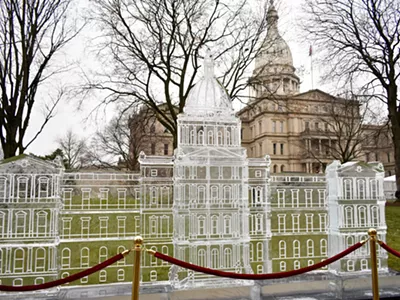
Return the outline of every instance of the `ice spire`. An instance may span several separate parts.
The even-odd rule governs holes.
[[[204,59],[203,65],[204,67],[204,78],[213,78],[214,76],[214,61],[211,55],[211,53],[209,49],[207,49]]]

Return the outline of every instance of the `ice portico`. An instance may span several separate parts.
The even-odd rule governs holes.
[[[204,62],[204,76],[196,85],[190,93],[184,109],[184,113],[178,116],[178,145],[175,151],[174,172],[174,200],[173,204],[174,232],[173,236],[174,256],[179,259],[207,267],[233,272],[252,273],[249,257],[249,245],[250,241],[249,230],[248,179],[248,161],[245,150],[241,145],[240,131],[241,123],[234,113],[231,102],[227,94],[214,76],[213,58],[207,52]],[[212,278],[199,273],[194,273],[172,267],[170,275],[170,281],[175,287],[182,288],[197,285],[202,285],[209,280],[214,284],[227,284],[227,280]]]

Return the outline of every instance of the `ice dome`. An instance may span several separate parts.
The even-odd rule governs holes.
[[[189,94],[184,109],[185,114],[202,116],[209,115],[233,114],[232,104],[225,90],[217,80],[214,74],[214,62],[208,50],[203,62],[204,75],[200,81],[195,85]]]

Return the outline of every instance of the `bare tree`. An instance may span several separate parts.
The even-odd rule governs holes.
[[[206,50],[210,49],[222,72],[219,78],[221,85],[225,87],[231,98],[237,98],[248,85],[245,74],[260,50],[266,27],[266,6],[254,8],[254,3],[247,0],[226,1],[222,0],[168,0],[164,1],[148,0],[128,1],[94,0],[95,6],[94,13],[107,39],[105,48],[111,56],[115,65],[103,81],[93,82],[89,79],[88,88],[105,90],[109,93],[105,100],[106,103],[126,99],[130,104],[135,103],[140,107],[153,110],[158,120],[174,137],[174,147],[176,146],[177,114],[182,112],[187,98],[194,84]],[[169,110],[161,110],[158,105],[165,102]]]
[[[377,95],[386,105],[391,128],[395,155],[395,165],[397,189],[400,192],[400,103],[398,97],[398,81],[400,73],[400,54],[399,47],[400,41],[399,37],[400,31],[400,0],[307,0],[308,21],[304,29],[309,33],[310,37],[321,50],[321,56],[331,66],[328,78],[342,79],[346,82],[352,82],[351,78],[357,78],[364,81],[364,88],[369,90],[368,93]]]
[[[142,114],[134,113],[129,115],[126,111],[123,111],[101,130],[97,131],[91,143],[91,149],[88,155],[93,164],[102,167],[121,169],[127,169],[133,171],[139,170],[138,157],[144,141],[147,137],[145,130],[146,124],[151,119]]]
[[[72,39],[76,36],[79,31],[74,24],[70,24],[67,15],[72,0],[33,0],[29,1],[11,0],[1,0],[0,5],[0,88],[1,94],[0,117],[0,138],[5,158],[15,156],[18,150],[21,155],[25,150],[38,136],[54,114],[54,110],[63,95],[62,91],[46,108],[46,114],[43,122],[36,133],[30,141],[26,142],[24,140],[27,129],[29,125],[32,110],[36,101],[37,92],[41,84],[52,75],[60,71],[60,69],[52,70],[50,63],[53,59],[56,53]]]
[[[63,154],[63,157],[65,168],[75,170],[79,169],[83,166],[84,162],[84,157],[86,154],[87,149],[85,139],[79,137],[69,129],[64,137],[58,139],[58,144]]]
[[[322,106],[319,114],[314,124],[307,123],[304,135],[305,140],[301,147],[308,157],[312,157],[322,165],[333,159],[341,161],[343,163],[359,159],[365,155],[363,146],[367,143],[366,139],[372,142],[375,136],[365,134],[365,123],[379,124],[379,115],[370,107],[373,102],[370,96],[357,96],[351,93],[346,93],[341,97],[333,97]],[[309,139],[307,135],[308,131],[310,134]],[[310,137],[319,137],[313,139]]]

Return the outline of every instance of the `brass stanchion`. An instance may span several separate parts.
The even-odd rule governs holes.
[[[140,273],[140,268],[141,254],[142,250],[143,238],[139,236],[136,236],[134,240],[134,249],[135,253],[134,258],[133,272],[132,287],[132,300],[138,300],[139,298],[139,293]]]
[[[371,272],[372,282],[373,300],[379,300],[379,286],[378,279],[377,260],[376,249],[377,235],[377,230],[372,228],[368,230],[368,234],[370,237],[370,256]]]

